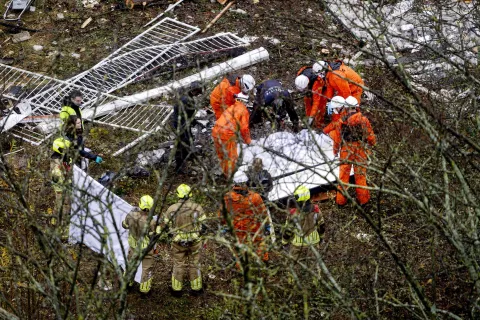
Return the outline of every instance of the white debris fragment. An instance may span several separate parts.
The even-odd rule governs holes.
[[[39,45],[34,45],[33,48],[34,51],[41,51],[43,50],[43,46]]]
[[[259,39],[259,37],[257,36],[247,36],[247,35],[242,38],[242,39],[247,42],[253,42]]]
[[[311,13],[314,11],[310,8],[308,8],[307,11],[307,13]]]
[[[207,129],[205,128],[200,131],[203,133],[207,132]]]
[[[276,45],[280,43],[280,40],[272,37],[264,37],[264,39],[268,40],[271,44]]]
[[[244,10],[240,9],[229,9],[229,11],[240,14],[245,15],[249,14]]]
[[[359,240],[363,242],[367,242],[371,240],[372,239],[372,235],[371,235],[364,233],[359,233],[354,236],[354,237]]]
[[[77,53],[71,53],[71,57],[72,57],[76,59],[80,59],[81,55]]]
[[[414,29],[416,27],[412,24],[407,24],[403,25],[400,27],[402,31],[409,31]]]
[[[197,122],[201,124],[203,127],[207,127],[207,126],[209,122],[208,120],[197,120]]]
[[[31,37],[28,31],[24,31],[13,35],[12,38],[13,43],[23,42],[29,40]]]
[[[137,158],[136,163],[141,166],[153,165],[157,164],[161,162],[165,153],[165,149],[159,149],[157,150],[149,151],[139,154],[138,154]]]
[[[335,43],[333,43],[332,46],[332,48],[337,49],[343,49],[343,46],[339,44]]]
[[[82,29],[86,27],[86,26],[90,24],[93,19],[90,17],[84,21],[80,28]]]
[[[57,20],[63,20],[65,17],[63,13],[57,13]]]
[[[99,1],[97,0],[82,0],[82,3],[85,8],[88,8],[92,9],[97,5],[99,4]]]
[[[206,117],[208,113],[207,112],[206,110],[202,109],[200,110],[198,110],[195,115],[195,118],[202,118]]]

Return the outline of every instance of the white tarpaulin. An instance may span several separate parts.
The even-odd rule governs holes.
[[[333,153],[333,142],[329,136],[322,134],[318,134],[312,131],[304,130],[296,134],[287,132],[278,132],[270,135],[266,138],[255,140],[249,145],[242,145],[238,152],[243,152],[242,164],[234,178],[240,178],[242,174],[248,170],[248,166],[251,166],[254,158],[261,158],[265,169],[270,173],[274,180],[273,189],[268,195],[268,200],[273,201],[293,195],[294,190],[301,185],[305,185],[310,189],[335,182],[339,172],[338,161],[335,160]]]
[[[70,228],[69,232],[70,242],[77,243],[82,243],[94,251],[105,255],[111,262],[120,266],[124,269],[126,265],[125,260],[129,249],[128,240],[128,230],[123,229],[121,225],[126,216],[133,208],[132,206],[122,199],[111,192],[76,166],[74,166],[73,177],[73,190],[71,216]],[[140,283],[141,275],[141,263],[135,275],[135,281]]]

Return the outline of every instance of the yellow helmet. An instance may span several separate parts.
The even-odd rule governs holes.
[[[294,193],[295,199],[300,202],[304,202],[310,199],[310,191],[307,187],[302,185],[297,188]]]
[[[149,210],[152,208],[154,201],[152,197],[148,195],[145,195],[141,197],[139,203],[139,207],[143,210]]]
[[[191,195],[191,187],[185,184],[181,184],[181,185],[177,187],[177,196],[180,198],[190,197]]]
[[[69,140],[62,137],[55,139],[52,146],[52,150],[60,154],[64,154],[65,150],[71,146],[72,144],[73,143]]]

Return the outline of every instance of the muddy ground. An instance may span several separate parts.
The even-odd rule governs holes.
[[[0,34],[1,58],[14,58],[14,66],[58,78],[65,79],[86,70],[140,32],[142,26],[166,7],[168,1],[158,1],[159,5],[131,10],[112,9],[116,1],[102,1],[96,9],[84,9],[73,1],[45,1],[38,1],[36,12],[25,14],[23,27],[37,30],[29,41],[16,44],[11,42],[8,28],[2,28]],[[348,58],[356,52],[355,41],[329,18],[318,1],[273,1],[261,0],[254,6],[251,1],[237,1],[235,7],[245,10],[247,14],[227,12],[204,36],[222,32],[233,32],[240,36],[255,36],[260,38],[251,44],[251,49],[263,46],[270,52],[270,60],[247,69],[258,82],[272,78],[279,79],[292,90],[296,70],[318,58]],[[412,316],[394,306],[393,302],[408,303],[411,298],[409,289],[391,257],[362,218],[349,206],[340,209],[330,200],[319,204],[326,219],[327,230],[321,253],[333,276],[349,295],[357,308],[372,318],[405,319]],[[185,295],[178,300],[170,296],[168,290],[171,274],[171,260],[167,245],[162,243],[155,271],[155,278],[151,295],[145,300],[135,291],[128,296],[128,314],[131,319],[198,319],[233,318],[239,309],[221,294],[236,294],[241,280],[233,267],[226,267],[231,261],[228,251],[210,240],[203,252],[202,265],[207,292],[200,298]],[[372,202],[384,219],[383,230],[387,237],[395,240],[395,248],[402,259],[408,263],[418,282],[439,307],[460,314],[465,314],[469,303],[468,284],[462,278],[463,269],[458,269],[459,264],[448,245],[444,245],[441,251],[432,252],[426,249],[432,236],[432,230],[423,227],[424,221],[417,221],[413,214],[402,209],[398,199],[386,197],[380,199],[374,196]],[[31,197],[41,217],[53,205],[53,197],[47,185],[48,177],[49,146],[37,148],[9,139],[3,139],[3,145],[14,150],[24,147],[26,151],[13,160],[21,170],[27,167],[27,159],[34,159],[39,171],[34,178]],[[278,318],[303,318],[302,297],[288,295],[290,289],[283,281],[281,258],[273,253],[268,277],[270,297],[278,304]],[[92,149],[105,155],[105,163],[100,167],[93,165],[90,173],[97,178],[106,170],[119,171],[130,158],[113,158],[108,154],[112,149],[106,140],[121,145],[126,134],[119,130],[94,125],[88,141]],[[376,130],[379,145],[377,149],[379,161],[384,161],[391,143],[398,140],[399,134],[405,132],[401,116],[394,118],[388,113],[366,111]],[[223,8],[220,4],[206,0],[186,1],[169,15],[182,21],[203,28]],[[349,314],[334,304],[326,292],[312,290],[310,318],[349,319]],[[158,180],[152,176],[145,179],[124,178],[117,185],[117,191],[127,200],[134,204],[142,194],[154,192]],[[211,194],[218,202],[222,181],[216,181],[214,176],[205,181],[201,173],[194,175],[172,175],[172,170],[163,191],[182,183],[204,186],[208,183]],[[386,76],[380,68],[373,67],[356,69],[364,76],[366,85],[379,90],[385,89]],[[159,79],[152,79],[135,86],[135,90],[128,87],[114,94],[120,95],[159,85]],[[217,204],[199,191],[198,199],[214,213]],[[278,226],[282,223],[283,213],[279,211],[274,214]],[[208,151],[202,155],[211,163],[215,160],[214,155]],[[163,141],[161,137],[150,141],[149,149],[156,149],[154,144]],[[403,137],[406,141],[416,138],[416,133],[411,131]],[[84,30],[79,27],[90,16],[93,20]],[[42,45],[44,50],[37,52],[33,50],[32,45]],[[265,36],[280,40],[279,44],[273,44]],[[377,184],[380,178],[374,174],[370,179]],[[375,303],[375,295],[387,301]],[[437,273],[436,282],[432,285],[432,273]],[[64,13],[65,19],[57,19],[57,13]],[[344,49],[332,48],[334,43],[342,45]],[[329,49],[329,55],[322,54],[320,49]],[[301,99],[296,108],[302,113]],[[72,57],[72,53],[80,54],[79,58]],[[218,184],[216,192],[210,187]],[[174,199],[169,196],[167,205]],[[197,34],[193,39],[203,37]]]

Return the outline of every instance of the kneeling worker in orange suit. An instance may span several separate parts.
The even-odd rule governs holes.
[[[325,74],[326,89],[324,93],[326,98],[330,99],[335,95],[339,95],[346,99],[347,97],[352,96],[356,98],[359,104],[360,103],[363,90],[359,85],[363,86],[365,81],[351,68],[344,64],[341,60],[331,62],[321,61],[314,64],[312,68],[314,72],[321,74]]]
[[[237,176],[237,173],[234,180],[234,188],[224,196],[224,206],[219,213],[224,223],[228,223],[232,227],[237,239],[240,244],[245,244],[252,248],[252,252],[256,252],[258,258],[265,262],[269,259],[268,253],[265,245],[264,236],[270,234],[270,226],[267,219],[267,209],[260,195],[247,187],[248,177],[242,173]],[[245,262],[248,266],[248,258],[250,255],[242,249],[236,250],[237,259],[243,267],[246,267]]]
[[[214,141],[215,147],[223,172],[227,179],[231,177],[235,170],[236,163],[238,159],[237,145],[238,135],[240,134],[246,144],[250,144],[251,140],[249,126],[249,113],[245,104],[248,100],[248,96],[240,93],[236,97],[236,102],[225,110],[221,116],[216,122],[212,132],[212,136]]]
[[[369,190],[362,188],[367,186],[366,180],[367,166],[368,161],[367,157],[369,153],[368,146],[373,147],[376,143],[376,138],[369,120],[358,111],[358,100],[352,96],[347,98],[345,104],[346,112],[341,118],[336,128],[339,132],[341,138],[340,145],[340,170],[339,177],[341,184],[348,183],[352,165],[354,169],[355,184],[361,187],[356,187],[356,197],[360,205],[366,204],[370,198]],[[347,202],[342,185],[339,185],[336,199],[337,205],[345,205]]]
[[[315,125],[320,126],[323,124],[325,112],[326,100],[324,97],[325,85],[323,78],[313,71],[313,68],[303,68],[299,69],[295,82],[296,89],[301,92],[305,92],[304,102],[306,114],[308,121],[308,125],[312,125],[315,118]]]
[[[255,84],[255,79],[250,75],[246,74],[240,77],[236,75],[232,75],[228,77],[226,77],[215,87],[210,96],[210,103],[215,114],[216,120],[218,120],[222,114],[227,108],[235,103],[235,96],[241,92],[246,94],[254,88]]]
[[[340,131],[341,121],[339,121],[344,114],[346,113],[344,109],[345,103],[345,99],[340,96],[336,96],[332,98],[329,104],[328,113],[331,114],[332,120],[323,130],[323,133],[329,135],[333,142],[333,152],[336,156],[339,152],[341,139]]]

